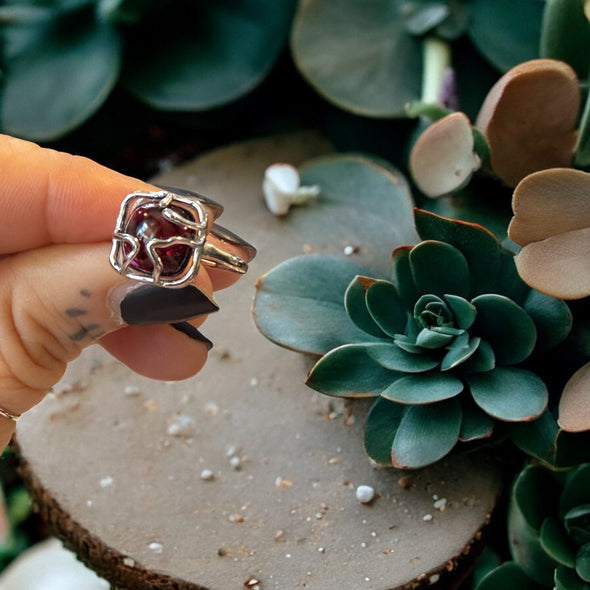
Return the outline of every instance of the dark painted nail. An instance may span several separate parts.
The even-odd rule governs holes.
[[[197,329],[188,322],[179,322],[170,324],[173,328],[183,333],[193,339],[197,341],[202,342],[206,345],[208,350],[211,350],[213,347],[213,342],[206,337]]]
[[[219,308],[215,302],[193,285],[177,289],[166,288],[150,285],[143,285],[130,289],[121,300],[120,307],[121,317],[125,323],[136,326],[163,323],[175,323],[217,311]]]

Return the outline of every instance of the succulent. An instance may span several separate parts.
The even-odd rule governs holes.
[[[271,69],[285,45],[296,0],[255,0],[245,3],[218,1],[184,2],[180,0],[54,0],[7,0],[0,8],[1,69],[3,74],[0,113],[4,132],[41,141],[53,140],[72,130],[93,115],[119,83],[136,98],[152,107],[168,111],[201,111],[224,105],[241,97],[258,85]]]
[[[537,465],[526,466],[516,480],[512,491],[508,521],[510,548],[513,560],[505,563],[494,569],[478,583],[475,590],[500,590],[505,588],[534,589],[547,588],[559,590],[584,590],[590,587],[590,464],[584,463],[567,472],[554,472]]]

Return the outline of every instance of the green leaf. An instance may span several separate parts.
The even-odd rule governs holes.
[[[515,561],[506,562],[494,569],[481,580],[474,590],[534,590],[541,590],[541,587],[528,577],[521,567]]]
[[[434,463],[449,453],[457,443],[462,417],[461,405],[457,399],[449,399],[434,404],[406,406],[392,445],[392,462],[394,467],[405,469],[416,469]]]
[[[555,515],[560,492],[560,487],[553,473],[545,468],[537,465],[528,465],[521,472],[516,479],[513,490],[514,509],[519,511],[528,526],[538,533],[547,517]],[[538,492],[543,489],[543,493]]]
[[[523,304],[524,309],[534,322],[537,333],[537,340],[535,348],[535,352],[544,352],[553,348],[564,340],[570,332],[573,321],[572,313],[567,305],[564,301],[541,293],[535,290],[531,290]]]
[[[321,95],[342,108],[358,114],[376,117],[394,117],[403,115],[405,105],[420,97],[421,85],[422,57],[420,40],[407,33],[402,15],[404,3],[397,0],[372,0],[369,4],[364,0],[309,0],[300,4],[293,27],[291,46],[295,61],[302,74]]]
[[[327,353],[313,366],[307,378],[306,384],[312,388],[329,395],[358,398],[377,396],[395,380],[400,377],[400,374],[383,368],[370,354],[371,344],[347,344],[339,347]]]
[[[404,331],[408,318],[408,313],[404,307],[403,303],[395,287],[392,283],[385,281],[375,281],[368,289],[366,295],[366,303],[368,310],[376,324],[387,334],[392,337]]]
[[[124,77],[124,84],[136,97],[155,108],[173,111],[192,111],[209,109],[220,106],[241,97],[255,88],[269,72],[285,46],[295,5],[294,0],[252,0],[246,3],[234,2],[230,0],[218,0],[213,3],[175,3],[174,10],[159,10],[136,31],[138,41],[130,46],[129,65]],[[162,38],[162,31],[173,31],[162,44],[144,41]]]
[[[586,97],[586,101],[584,106],[578,131],[578,139],[575,151],[575,165],[579,167],[590,167],[590,93],[588,93]],[[590,79],[589,76],[586,80]]]
[[[364,448],[369,457],[374,460],[377,464],[385,466],[391,466],[392,462],[391,455],[391,450],[397,429],[405,411],[406,406],[392,402],[379,396],[372,406],[369,412],[365,423],[364,440]]]
[[[563,519],[564,523],[571,538],[579,545],[590,543],[590,529],[589,525],[590,521],[590,504],[583,504],[570,509],[565,515]]]
[[[416,243],[417,237],[413,222],[413,202],[408,184],[403,175],[392,167],[383,165],[380,161],[357,155],[336,154],[320,157],[309,161],[299,168],[302,186],[320,186],[320,195],[311,207],[294,207],[288,215],[289,226],[297,233],[304,243],[311,243],[318,252],[342,254],[343,245],[357,245],[359,251],[353,258],[370,266],[373,271],[368,275],[376,278],[390,276],[390,260],[388,255],[396,246]]]
[[[468,399],[462,401],[463,417],[461,425],[461,430],[459,436],[459,440],[464,441],[469,441],[478,440],[490,437],[492,435],[494,426],[494,420],[471,401]]]
[[[346,311],[349,317],[355,325],[365,332],[379,338],[384,338],[386,334],[379,327],[367,309],[366,296],[369,287],[375,283],[377,279],[373,279],[365,276],[356,276],[348,287],[345,293],[344,303]]]
[[[520,0],[516,3],[512,0],[471,0],[471,16],[469,28],[469,35],[476,48],[496,67],[501,71],[505,71],[519,63],[538,57],[538,49],[541,31],[541,26],[544,4],[544,0]]]
[[[322,354],[342,344],[369,341],[373,338],[359,329],[349,320],[344,307],[344,294],[351,281],[356,275],[367,274],[367,269],[347,259],[312,255],[297,257],[286,261],[258,279],[253,311],[254,318],[258,328],[266,337],[284,347],[313,354]]]
[[[2,82],[3,88],[0,106],[0,119],[5,133],[40,141],[48,141],[57,139],[78,126],[96,112],[110,93],[118,78],[121,64],[121,44],[118,34],[108,25],[82,26],[78,24],[70,29],[63,27],[54,27],[6,64]]]
[[[467,375],[465,379],[469,385],[474,400],[485,412],[498,419],[511,422],[516,421],[529,421],[541,415],[547,406],[548,398],[548,391],[543,381],[535,374],[525,369],[500,367],[488,372]]]
[[[465,299],[456,295],[450,294],[445,294],[443,298],[452,310],[455,317],[457,327],[466,330],[470,328],[476,317],[477,311],[474,305]]]
[[[562,519],[566,513],[578,506],[586,504],[590,501],[590,464],[585,464],[579,466],[568,474],[564,488],[560,497],[559,506],[559,514]]]
[[[493,234],[481,226],[475,224],[439,216],[423,210],[415,210],[415,221],[417,230],[422,240],[440,240],[453,246],[461,252],[467,261],[469,272],[471,288],[470,297],[485,293],[496,292],[496,288],[500,269],[500,256],[501,248],[500,244]]]
[[[590,587],[577,577],[575,570],[562,566],[558,566],[556,569],[554,578],[555,590],[589,590]]]
[[[580,548],[576,556],[575,564],[575,568],[577,573],[580,578],[586,582],[590,582],[590,544],[587,543]]]
[[[546,553],[553,559],[560,564],[573,568],[576,563],[576,552],[571,540],[562,522],[555,517],[549,516],[543,522],[540,531],[540,543]]]
[[[468,340],[467,346],[457,347],[451,347],[442,359],[440,369],[444,371],[452,369],[463,363],[471,357],[477,350],[481,342],[481,338],[475,337]]]
[[[431,358],[425,354],[413,354],[406,351],[395,344],[391,343],[378,343],[367,345],[367,350],[371,357],[386,369],[406,373],[417,373],[430,370],[438,365],[438,360]]]
[[[531,289],[521,278],[518,273],[514,259],[514,255],[510,252],[506,250],[502,250],[500,256],[500,270],[496,287],[493,292],[503,295],[507,297],[519,305],[523,304]]]
[[[477,373],[490,371],[495,368],[496,365],[494,352],[492,348],[485,340],[481,340],[477,348],[472,356],[466,360],[462,367],[463,370],[467,373]]]
[[[446,334],[435,331],[433,329],[424,328],[418,335],[416,339],[416,344],[421,347],[429,349],[438,349],[450,343],[454,337],[453,335]]]
[[[406,309],[412,310],[420,296],[415,284],[410,263],[410,259],[411,245],[404,247],[399,247],[394,250],[392,256],[393,266],[392,273],[393,281]]]
[[[590,55],[590,23],[584,12],[585,0],[547,0],[543,16],[540,43],[540,57],[554,59],[566,62],[574,69],[580,78],[586,78],[589,69],[587,56]]]
[[[477,296],[472,302],[477,310],[477,316],[470,333],[480,336],[493,347],[497,364],[518,364],[525,360],[533,351],[537,338],[536,326],[527,312],[511,300],[501,295],[490,294]]]
[[[463,390],[464,386],[460,379],[452,375],[433,372],[434,373],[411,375],[402,377],[393,382],[391,385],[382,391],[381,396],[392,401],[407,404],[430,404],[451,398],[456,396]]]
[[[432,294],[442,297],[446,294],[453,294],[463,297],[468,297],[470,292],[470,278],[467,260],[457,248],[440,241],[429,240],[421,242],[411,250],[409,256],[412,273],[418,292],[424,294]]]

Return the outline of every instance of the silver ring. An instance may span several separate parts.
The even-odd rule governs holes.
[[[116,271],[128,278],[164,287],[176,288],[184,286],[194,278],[202,264],[243,274],[247,271],[248,263],[255,255],[256,250],[236,235],[212,222],[223,212],[222,206],[196,193],[174,189],[154,192],[138,191],[128,194],[122,202],[113,237],[110,259],[111,264]],[[238,246],[244,250],[246,257],[241,258],[208,241],[210,235],[215,236],[219,243]]]

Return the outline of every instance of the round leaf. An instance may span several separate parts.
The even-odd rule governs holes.
[[[474,305],[465,299],[461,297],[451,294],[444,295],[444,299],[454,313],[456,324],[458,328],[466,330],[470,328],[474,321],[477,314],[477,311]]]
[[[471,374],[466,377],[474,400],[486,413],[500,420],[511,422],[528,421],[540,416],[546,408],[548,400],[548,392],[544,383],[538,376],[531,372],[523,369],[502,367],[483,373]]]
[[[446,371],[454,368],[463,363],[475,353],[481,342],[481,338],[475,337],[468,340],[467,344],[463,346],[450,347],[449,351],[445,355],[442,360],[440,367],[441,371]]]
[[[505,590],[508,588],[522,590],[539,590],[539,586],[534,581],[529,578],[519,565],[516,562],[510,561],[504,563],[493,570],[482,579],[480,583],[476,586],[475,590]]]
[[[400,374],[386,369],[375,360],[370,353],[371,344],[347,344],[339,347],[324,355],[314,366],[309,373],[306,384],[312,388],[329,395],[358,398],[378,396],[394,380],[399,378]]]
[[[460,379],[452,375],[435,372],[434,373],[411,375],[399,378],[382,391],[381,395],[387,399],[400,403],[407,404],[430,404],[451,398],[456,396],[465,388]]]
[[[555,590],[588,590],[588,585],[583,582],[577,575],[576,570],[563,566],[558,566],[555,571],[554,582],[554,586]]]
[[[565,386],[562,393],[559,404],[559,414],[558,423],[566,432],[581,432],[590,430],[590,363],[587,363],[574,373]]]
[[[518,305],[506,297],[499,295],[490,294],[477,296],[472,302],[477,310],[477,316],[472,328],[471,333],[479,335],[493,347],[497,364],[517,364],[525,360],[533,351],[537,337],[536,327],[530,316]]]
[[[357,275],[366,274],[367,269],[346,259],[323,256],[302,256],[287,260],[257,280],[253,314],[257,327],[266,337],[284,347],[313,354],[322,354],[342,344],[372,340],[371,336],[357,328],[349,319],[344,308],[344,294],[351,280]]]
[[[568,476],[559,500],[559,515],[562,519],[569,511],[578,506],[583,505],[588,503],[590,499],[590,464],[584,464],[571,471]]]
[[[391,117],[403,115],[405,105],[420,97],[422,61],[421,42],[406,32],[401,12],[404,3],[397,0],[372,0],[369,4],[364,0],[309,0],[301,3],[294,23],[291,42],[295,62],[304,76],[324,97],[345,109],[359,114],[377,117]]]
[[[449,399],[435,404],[406,406],[404,413],[394,437],[391,454],[393,467],[415,469],[434,463],[449,453],[457,442],[461,426],[462,414],[460,403],[457,399]]]
[[[517,64],[538,56],[538,50],[544,4],[544,0],[520,0],[516,3],[512,0],[473,0],[470,4],[471,10],[471,16],[469,28],[469,36],[479,51],[495,66],[500,70],[504,71]]]
[[[469,403],[469,400],[462,400],[463,417],[459,436],[459,440],[464,441],[469,441],[478,440],[490,437],[493,434],[494,420],[473,403]]]
[[[456,248],[446,243],[432,240],[422,242],[413,248],[410,253],[410,263],[414,281],[419,292],[423,294],[433,294],[441,297],[447,294],[454,294],[463,297],[468,297],[470,290],[470,281],[468,264],[462,253]]]
[[[78,126],[98,110],[112,90],[119,75],[121,60],[121,44],[117,34],[109,25],[95,25],[66,30],[62,28],[37,39],[35,43],[7,63],[3,74],[0,116],[3,132],[39,141],[48,141],[57,139]]]
[[[294,0],[251,0],[245,3],[237,3],[230,0],[219,0],[213,3],[176,3],[173,10],[159,11],[137,31],[137,42],[130,46],[129,69],[125,72],[124,85],[137,97],[155,108],[177,111],[204,110],[223,105],[244,95],[256,87],[271,69],[285,45],[294,9]],[[163,39],[162,31],[170,31]],[[162,42],[150,42],[154,39],[162,39]]]

